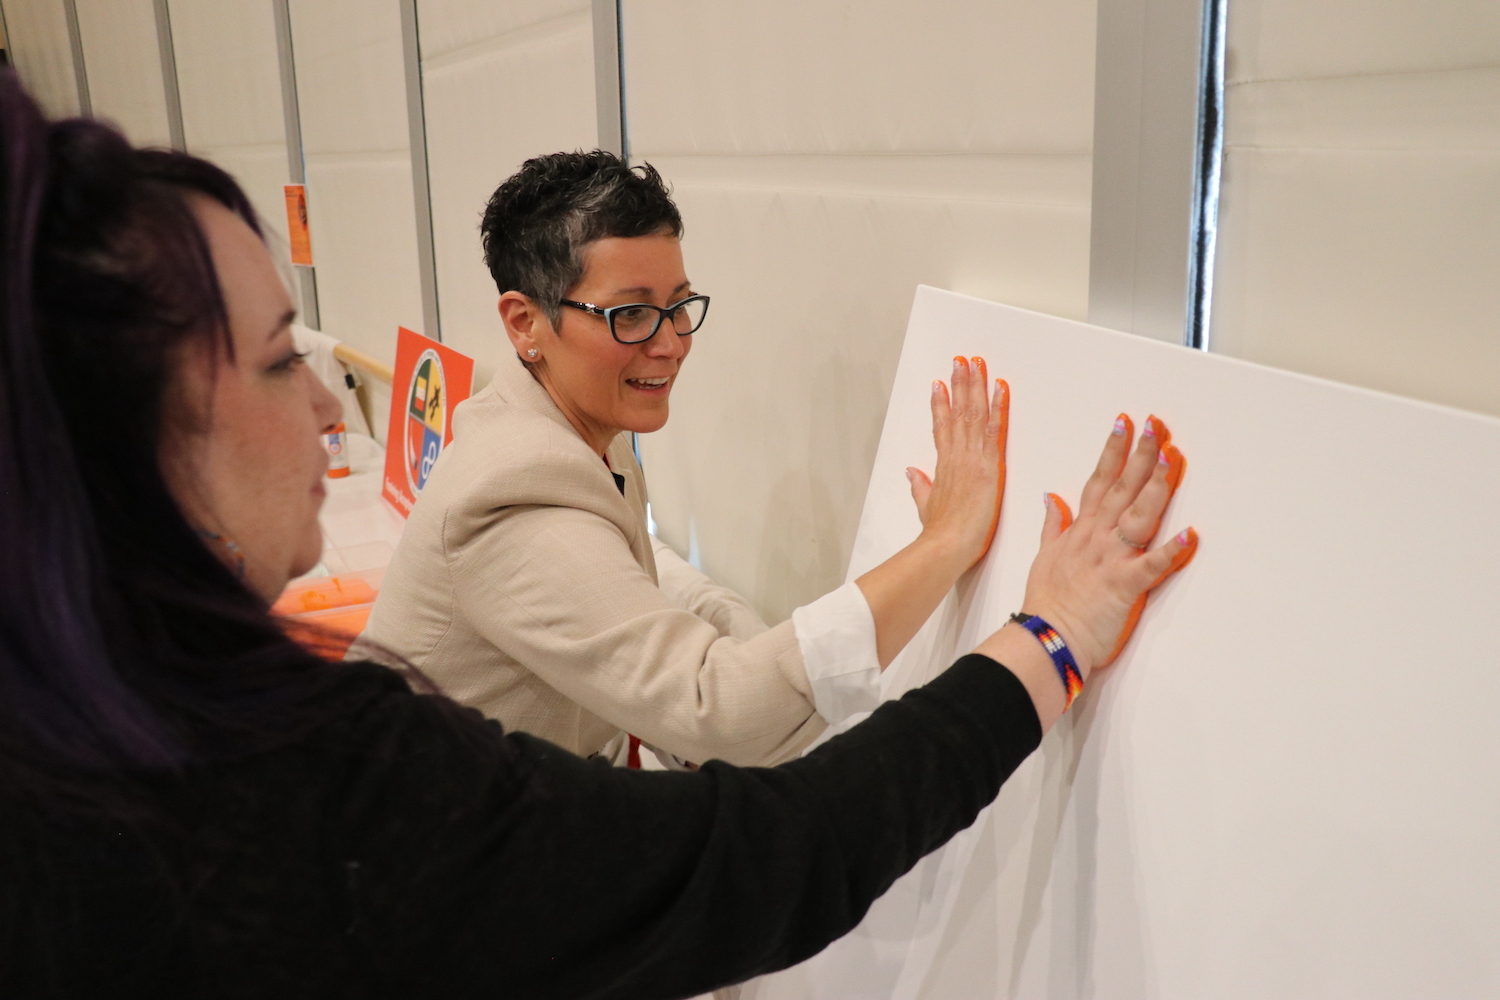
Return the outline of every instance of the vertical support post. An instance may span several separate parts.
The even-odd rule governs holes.
[[[441,333],[427,144],[417,0],[400,0],[405,79],[419,271],[426,336],[441,341]]]
[[[273,0],[288,167],[289,183],[306,184],[305,155],[302,138],[289,0]],[[321,329],[315,267],[294,264],[293,268],[298,277],[301,302],[301,321],[312,329]]]
[[[628,138],[625,116],[622,11],[622,0],[592,0],[592,12],[597,128],[597,148],[616,154],[629,163]],[[631,432],[632,446],[637,462],[641,462],[639,435]]]
[[[592,0],[594,59],[598,147],[628,159],[628,136],[625,120],[621,0]]]
[[[169,140],[173,149],[186,150],[181,100],[168,0],[154,0],[155,19],[169,131]]]
[[[1206,290],[1211,287],[1212,228],[1218,200],[1206,194],[1204,178],[1217,180],[1217,146],[1204,148],[1205,122],[1211,118],[1217,136],[1219,108],[1205,106],[1204,84],[1212,61],[1208,40],[1222,38],[1213,21],[1222,16],[1222,0],[1098,0],[1089,319],[1093,323],[1169,341],[1203,346],[1207,336]]]
[[[79,114],[83,116],[92,116],[92,105],[80,28],[75,0],[62,0],[78,97]]]
[[[1185,343],[1194,349],[1210,350],[1210,331],[1224,132],[1225,44],[1228,0],[1206,0],[1204,15],[1197,154],[1195,168],[1194,241],[1190,272],[1191,306]]]

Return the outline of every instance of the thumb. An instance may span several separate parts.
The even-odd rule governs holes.
[[[927,502],[933,487],[932,482],[925,473],[918,469],[910,467],[906,469],[906,475],[910,484],[912,497],[917,508],[920,517],[925,523]]]
[[[1044,493],[1044,501],[1047,509],[1042,534],[1042,543],[1045,544],[1055,539],[1072,524],[1073,518],[1071,511],[1066,502],[1058,495],[1051,493]]]

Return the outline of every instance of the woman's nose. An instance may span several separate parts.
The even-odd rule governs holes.
[[[330,433],[343,418],[343,407],[340,401],[310,369],[304,368],[312,383],[312,406],[322,433]]]
[[[673,359],[679,358],[686,353],[686,347],[685,338],[676,332],[670,322],[663,322],[655,335],[645,344],[646,352],[649,356]]]

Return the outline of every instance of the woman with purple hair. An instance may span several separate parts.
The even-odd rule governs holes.
[[[0,996],[356,996],[681,997],[798,962],[852,927],[893,880],[971,821],[1064,710],[1077,685],[1112,658],[1146,592],[1190,558],[1197,540],[1190,532],[1145,553],[1118,539],[1152,534],[1173,489],[1155,437],[1112,434],[1074,522],[1055,500],[1025,598],[1032,621],[1005,627],[939,677],[801,760],[764,770],[709,763],[696,773],[639,773],[588,762],[409,686],[399,673],[371,663],[329,663],[288,635],[267,609],[287,580],[315,563],[325,456],[317,435],[338,420],[338,408],[292,348],[291,305],[241,189],[221,170],[181,153],[132,149],[116,131],[86,119],[46,122],[9,72],[0,77],[0,787]]]

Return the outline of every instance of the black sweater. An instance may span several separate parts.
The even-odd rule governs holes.
[[[294,745],[147,783],[169,824],[46,819],[34,809],[0,815],[0,997],[401,997],[685,997],[802,961],[856,925],[873,901],[923,856],[969,825],[1041,738],[1028,693],[1012,673],[987,658],[971,654],[937,679],[802,759],[766,770],[709,763],[696,773],[626,771],[583,759],[430,696],[413,695],[396,673],[358,664],[335,689],[336,720]]]

